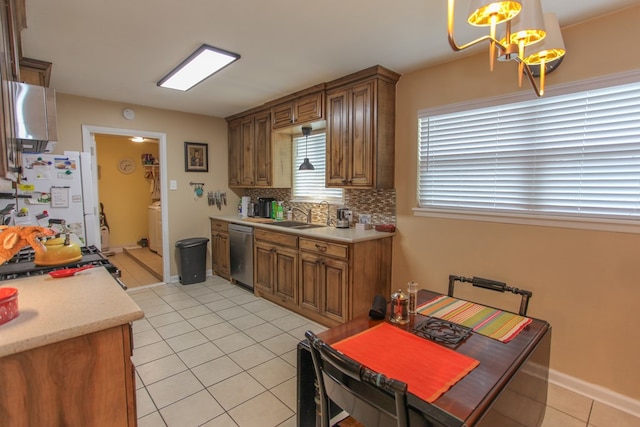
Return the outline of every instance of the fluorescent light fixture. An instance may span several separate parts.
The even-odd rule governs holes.
[[[240,58],[240,55],[204,44],[179,65],[157,83],[158,86],[179,90],[186,91],[228,65]]]
[[[138,136],[136,136],[129,139],[133,142],[140,143],[145,142],[145,138]]]

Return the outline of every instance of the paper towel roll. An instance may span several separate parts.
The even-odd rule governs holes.
[[[249,204],[251,200],[251,197],[247,196],[243,196],[242,198],[241,205],[241,216],[244,218],[248,217],[248,214]]]

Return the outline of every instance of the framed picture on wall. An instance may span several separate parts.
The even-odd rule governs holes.
[[[208,172],[208,144],[203,143],[185,142],[184,144],[185,166],[185,172]]]

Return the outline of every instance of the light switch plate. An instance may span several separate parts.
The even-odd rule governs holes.
[[[175,180],[170,180],[170,187],[169,185],[170,190],[177,190],[177,181]]]

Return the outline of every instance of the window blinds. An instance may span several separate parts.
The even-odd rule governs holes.
[[[418,191],[419,207],[476,210],[570,216],[640,218],[640,82],[619,86],[529,101],[440,115],[419,117],[419,174]]]
[[[342,202],[343,198],[342,189],[326,188],[325,183],[326,157],[326,133],[319,133],[308,136],[308,148],[305,150],[306,138],[303,136],[294,138],[293,173],[293,198],[298,200],[315,201],[325,200],[335,202]],[[305,156],[309,158],[315,169],[313,170],[297,170],[304,160]]]

